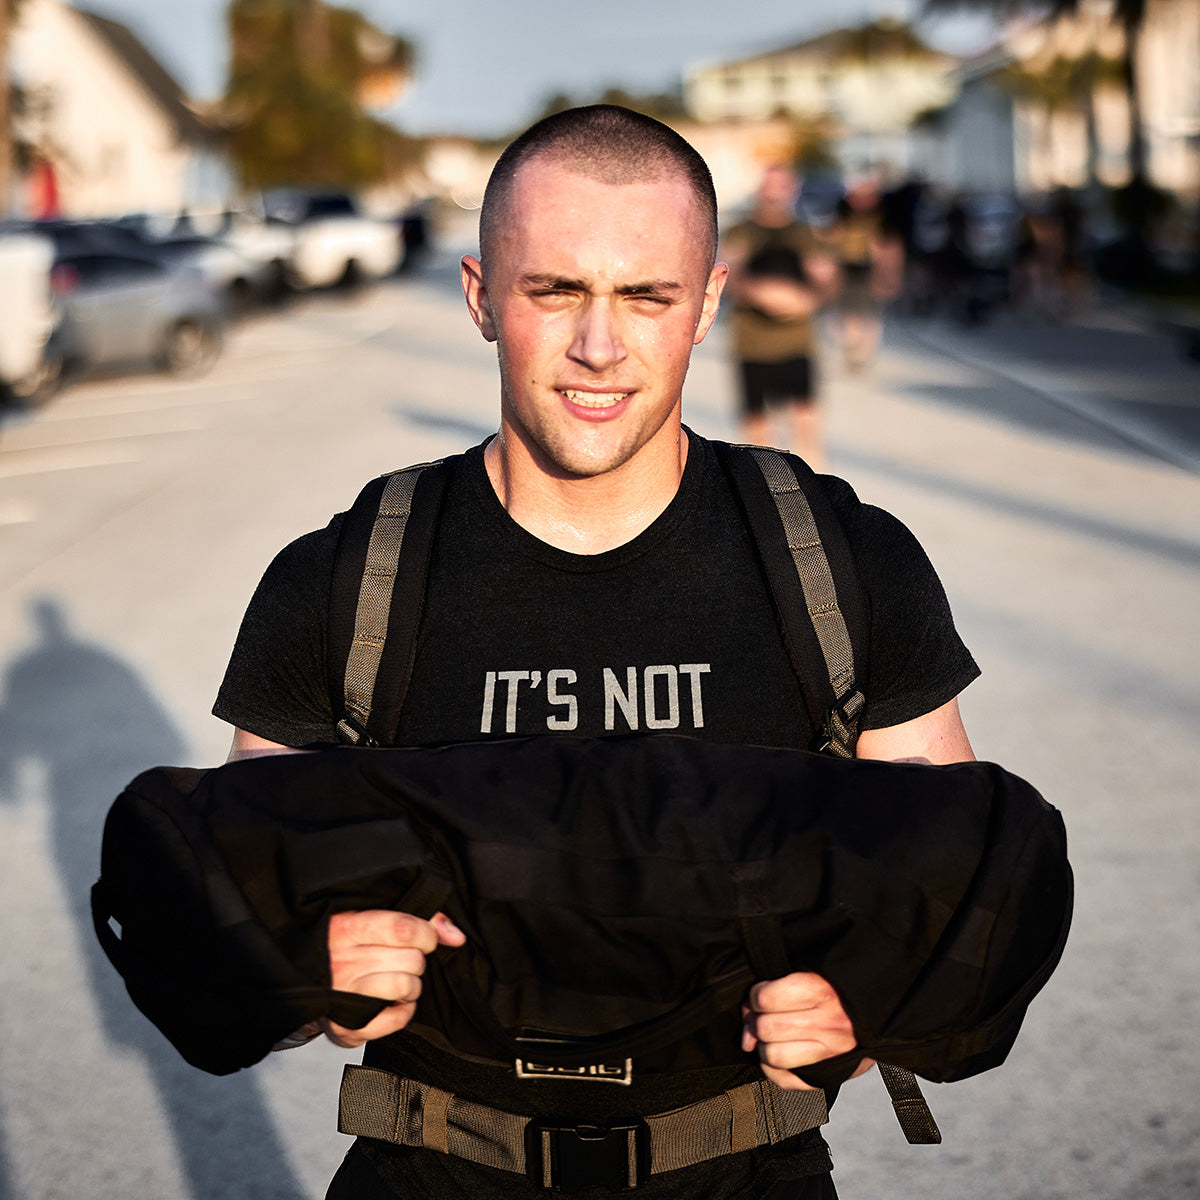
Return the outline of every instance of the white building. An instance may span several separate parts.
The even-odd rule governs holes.
[[[836,147],[842,166],[851,172],[883,164],[900,173],[908,170],[913,154],[909,131],[919,114],[947,106],[957,90],[950,72],[957,60],[926,47],[905,25],[883,19],[857,29],[837,30],[807,41],[755,56],[693,68],[684,79],[684,103],[691,117],[702,124],[760,122],[783,119],[823,129]]]
[[[33,215],[52,215],[40,209],[58,207],[63,215],[79,217],[108,216],[140,211],[167,212],[228,206],[235,189],[234,175],[212,129],[192,108],[176,82],[127,27],[56,0],[24,0],[12,31],[10,54],[14,80],[25,94],[25,111],[17,124],[16,135],[33,149],[38,164],[33,181],[40,196],[27,189],[22,206]]]

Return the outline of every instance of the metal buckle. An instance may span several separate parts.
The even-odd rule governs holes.
[[[611,1191],[627,1191],[639,1187],[649,1175],[650,1161],[649,1128],[644,1121],[605,1127],[587,1125],[561,1126],[534,1119],[525,1128],[526,1174],[535,1185],[554,1191],[576,1192],[589,1187],[601,1187]]]
[[[580,1045],[576,1039],[535,1030],[525,1030],[516,1036],[516,1041],[529,1050],[523,1056],[514,1060],[516,1078],[526,1079],[588,1081],[612,1083],[628,1087],[632,1082],[633,1067],[631,1058],[614,1058],[604,1062],[581,1065],[563,1065],[545,1061]]]

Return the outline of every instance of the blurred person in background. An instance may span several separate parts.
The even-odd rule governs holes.
[[[880,191],[874,179],[864,179],[851,184],[839,206],[837,217],[828,233],[840,269],[842,285],[838,305],[842,350],[847,367],[857,372],[874,362],[882,332],[882,304],[899,296],[903,285],[904,259],[903,241],[885,220]]]
[[[750,216],[724,233],[720,252],[729,269],[727,293],[733,300],[733,347],[740,374],[742,439],[755,444],[771,444],[771,409],[785,413],[789,425],[788,446],[818,470],[824,465],[816,391],[816,335],[813,316],[836,289],[837,267],[808,225],[797,218],[798,181],[791,168],[777,163],[767,168],[758,188]]]

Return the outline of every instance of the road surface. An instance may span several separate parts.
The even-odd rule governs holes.
[[[398,280],[355,296],[320,295],[243,323],[211,377],[184,383],[145,374],[69,387],[49,408],[0,426],[0,1036],[0,1197],[4,1200],[277,1200],[318,1197],[349,1142],[335,1132],[337,1081],[348,1054],[323,1043],[276,1056],[253,1071],[215,1080],[187,1068],[132,1007],[95,946],[85,913],[104,812],[124,781],[154,762],[210,765],[224,758],[230,731],[207,714],[246,600],[274,549],[346,506],[369,475],[476,443],[496,427],[494,353],[472,329],[445,263],[418,279]],[[1192,1061],[1200,1041],[1200,959],[1196,731],[1200,722],[1200,488],[1199,371],[1130,314],[1113,310],[1055,329],[1013,319],[974,331],[939,322],[896,324],[873,371],[847,376],[825,355],[831,468],[913,527],[943,575],[961,630],[984,670],[962,700],[976,752],[1028,777],[1065,813],[1078,885],[1078,914],[1065,958],[1001,1071],[926,1092],[945,1133],[941,1147],[907,1147],[874,1075],[846,1086],[828,1133],[845,1199],[1172,1200],[1200,1193],[1200,1119]],[[688,384],[685,419],[703,435],[734,434],[723,325],[697,355]]]

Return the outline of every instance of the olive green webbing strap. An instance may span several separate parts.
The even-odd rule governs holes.
[[[839,606],[837,592],[828,558],[807,496],[786,456],[777,451],[758,447],[745,447],[759,467],[782,522],[789,551],[802,587],[809,616],[818,640],[835,700],[834,706],[828,716],[829,752],[841,757],[853,757],[857,731],[857,720],[866,700],[856,686],[853,649],[845,618]]]
[[[532,1118],[463,1099],[422,1083],[376,1068],[348,1065],[344,1070],[339,1107],[339,1132],[403,1145],[425,1147],[509,1172],[526,1174],[526,1127]],[[824,1091],[784,1091],[763,1079],[671,1111],[643,1118],[649,1131],[650,1174],[658,1174],[760,1146],[777,1143],[826,1123],[828,1115]],[[632,1172],[636,1148],[631,1137],[629,1151]]]
[[[854,656],[846,622],[840,608],[831,569],[808,498],[786,456],[768,448],[746,447],[759,467],[779,513],[791,556],[800,580],[808,610],[822,652],[836,703],[828,718],[829,751],[841,757],[853,757],[857,733],[857,721],[866,700],[855,684]],[[912,1071],[879,1062],[879,1069],[900,1125],[909,1144],[940,1144],[941,1134]]]
[[[389,477],[383,492],[371,534],[356,607],[353,637],[345,668],[345,715],[337,724],[338,735],[348,744],[357,744],[362,739],[370,718],[377,676],[387,636],[389,618],[403,540],[412,508],[413,495],[422,467],[397,472]]]

